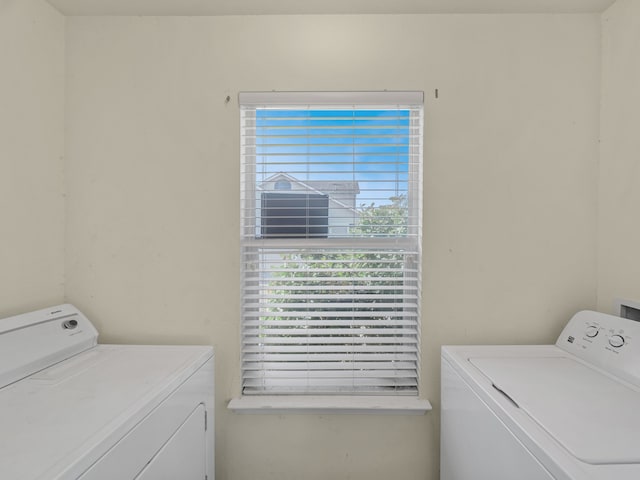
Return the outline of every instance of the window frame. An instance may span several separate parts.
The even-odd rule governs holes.
[[[400,237],[376,238],[309,238],[299,239],[250,237],[245,229],[249,228],[243,217],[241,228],[241,240],[243,255],[246,248],[259,248],[269,241],[271,247],[278,245],[284,248],[290,246],[324,248],[334,247],[341,248],[352,246],[385,248],[390,246],[397,247],[404,243],[413,245],[417,251],[417,268],[421,267],[422,147],[422,128],[423,111],[419,108],[420,141],[410,145],[410,155],[418,158],[418,162],[408,162],[411,191],[408,197],[409,218],[416,219],[408,227],[408,239]],[[249,92],[240,94],[241,107],[285,106],[296,107],[302,105],[327,106],[344,105],[354,105],[362,108],[373,106],[381,108],[409,104],[414,108],[418,101],[421,107],[423,103],[423,92]],[[241,146],[242,165],[241,182],[241,204],[242,212],[255,211],[258,200],[256,190],[255,145],[248,145],[243,142]],[[415,397],[420,393],[420,302],[421,296],[418,292],[417,346],[416,377]],[[420,290],[421,272],[417,274],[418,290]],[[261,393],[254,396],[263,398],[270,393]],[[254,163],[245,160],[253,155]],[[306,395],[318,395],[311,392]],[[245,274],[243,267],[243,283]]]

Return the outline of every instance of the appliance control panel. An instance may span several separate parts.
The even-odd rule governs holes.
[[[640,322],[598,312],[585,310],[575,314],[565,327],[557,341],[556,346],[618,377],[640,386]]]
[[[65,304],[0,320],[0,388],[72,356],[96,345],[98,333],[88,319],[72,305]]]

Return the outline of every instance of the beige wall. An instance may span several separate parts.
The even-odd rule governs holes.
[[[217,18],[77,17],[67,19],[66,171],[68,188],[66,272],[66,297],[93,318],[104,342],[212,343],[217,349],[217,479],[222,480],[417,479],[438,479],[439,347],[448,343],[532,343],[553,341],[571,312],[595,305],[596,195],[599,77],[599,18],[595,15],[487,15],[413,16],[221,17]],[[422,392],[437,408],[426,416],[240,416],[225,410],[227,400],[239,394],[239,151],[237,91],[268,90],[425,90],[427,101],[425,111],[425,200],[423,362]]]
[[[623,298],[640,302],[640,221],[640,137],[638,133],[640,122],[640,57],[637,52],[640,41],[640,3],[636,0],[620,0],[602,15],[603,48],[601,134],[599,180],[598,307],[603,311],[613,311],[614,298]]]
[[[0,317],[59,303],[63,300],[64,228],[63,166],[64,98],[64,17],[42,0],[0,0]]]

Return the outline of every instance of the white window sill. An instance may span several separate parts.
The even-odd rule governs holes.
[[[227,407],[237,414],[382,414],[421,415],[432,409],[431,403],[427,400],[409,396],[405,397],[399,396],[394,397],[388,396],[299,396],[287,395],[277,396],[255,395],[231,399]]]

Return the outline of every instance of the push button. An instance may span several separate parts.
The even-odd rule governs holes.
[[[72,319],[70,320],[64,321],[62,325],[63,327],[63,329],[75,329],[78,325],[78,321],[74,319]]]

